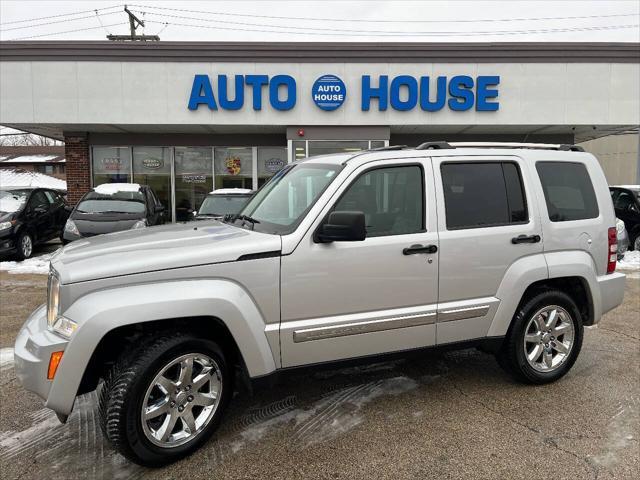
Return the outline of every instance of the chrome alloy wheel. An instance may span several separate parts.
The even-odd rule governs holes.
[[[24,257],[27,258],[31,256],[33,249],[33,243],[31,237],[26,234],[22,236],[20,244],[21,252]]]
[[[556,305],[551,305],[539,310],[530,320],[525,331],[524,342],[524,352],[529,365],[537,371],[542,372],[552,372],[561,366],[568,358],[574,343],[575,328],[572,318],[564,308]]]
[[[146,392],[141,413],[142,426],[146,437],[155,445],[166,448],[178,447],[192,440],[203,431],[215,414],[220,402],[223,385],[219,365],[210,357],[204,354],[190,353],[175,359],[163,367],[153,380]]]

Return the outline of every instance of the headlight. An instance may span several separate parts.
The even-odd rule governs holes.
[[[78,229],[75,223],[70,219],[68,219],[65,225],[64,230],[67,232],[80,236],[79,230]]]
[[[6,221],[8,222],[4,222],[0,223],[0,231],[8,229],[12,227],[13,225],[14,224],[10,221]]]
[[[47,308],[47,322],[49,329],[67,338],[70,338],[77,328],[77,323],[60,315],[60,294],[60,282],[57,273],[53,270],[51,270],[48,281]]]
[[[622,234],[625,230],[625,225],[623,221],[619,219],[617,219],[616,224],[617,233],[620,234]]]
[[[145,228],[147,225],[146,220],[142,220],[135,222],[131,228],[134,229],[138,229]]]
[[[47,323],[49,328],[53,328],[59,314],[59,310],[60,306],[59,301],[59,296],[60,282],[56,272],[51,269],[48,280],[47,301]]]

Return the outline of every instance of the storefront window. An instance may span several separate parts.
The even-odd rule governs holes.
[[[129,147],[93,147],[92,153],[93,163],[93,182],[94,186],[106,183],[127,183],[131,182],[131,155]]]
[[[368,149],[369,147],[369,141],[316,141],[310,140],[308,143],[308,156],[325,155],[327,154],[355,152]]]
[[[151,187],[161,202],[165,209],[166,215],[170,220],[172,211],[171,198],[171,160],[170,149],[166,147],[133,147],[133,181],[137,183],[147,185]]]
[[[252,175],[253,169],[253,149],[250,147],[234,147],[224,148],[215,148],[215,188],[240,188],[253,189]]]
[[[270,178],[287,164],[287,148],[271,147],[260,147],[258,150],[258,189]]]
[[[187,221],[193,218],[193,212],[197,210],[206,196],[213,188],[213,164],[212,151],[210,147],[175,147],[175,198],[176,204],[175,208],[177,221]]]

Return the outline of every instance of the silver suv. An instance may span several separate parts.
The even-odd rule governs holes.
[[[605,177],[595,158],[577,147],[558,145],[467,145],[426,143],[414,149],[400,147],[312,158],[283,167],[227,224],[215,220],[127,231],[73,242],[52,259],[47,302],[30,315],[15,342],[16,372],[24,387],[38,394],[65,422],[77,396],[100,387],[100,408],[103,432],[118,451],[135,462],[153,467],[174,461],[201,446],[218,427],[233,393],[236,369],[254,382],[289,369],[445,345],[482,347],[495,353],[501,365],[522,382],[541,384],[557,380],[569,371],[581,350],[583,326],[596,324],[603,314],[622,303],[625,276],[616,272],[616,220]]]

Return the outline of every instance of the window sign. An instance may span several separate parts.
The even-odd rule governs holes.
[[[131,152],[129,147],[93,147],[92,153],[93,161],[93,174],[94,186],[106,183],[126,183],[131,181]]]
[[[252,188],[253,164],[253,149],[250,147],[219,147],[215,149],[215,164],[216,188]]]

